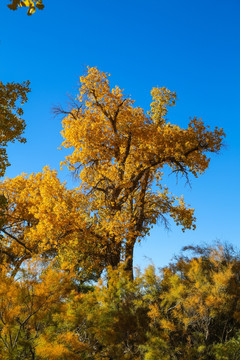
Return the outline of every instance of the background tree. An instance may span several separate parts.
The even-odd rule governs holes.
[[[12,82],[4,85],[0,80],[0,177],[4,175],[7,167],[11,164],[9,164],[7,155],[6,148],[9,142],[13,142],[17,140],[21,142],[25,142],[26,140],[22,135],[26,126],[25,122],[22,118],[23,112],[22,106],[27,100],[27,95],[30,91],[29,86],[29,81],[24,82],[21,84]],[[0,195],[0,228],[4,222],[4,214],[6,207],[6,199],[1,192]]]
[[[26,126],[25,122],[22,118],[23,112],[22,106],[27,100],[27,95],[30,91],[29,86],[29,81],[24,82],[21,84],[12,82],[4,85],[0,80],[0,176],[4,175],[6,167],[10,165],[7,157],[6,148],[8,143],[17,140],[21,142],[26,142],[26,139],[22,135]]]
[[[240,325],[239,320],[239,269],[240,263],[238,254],[228,247],[220,246],[216,247],[191,247],[195,256],[191,257],[183,256],[178,257],[175,263],[163,268],[162,277],[159,282],[158,292],[151,291],[149,295],[151,300],[149,316],[151,320],[149,339],[144,346],[146,353],[146,359],[162,358],[166,359],[224,359],[226,355],[230,359],[239,358],[238,330]],[[230,344],[235,345],[230,350]],[[223,351],[220,356],[221,348]]]
[[[0,358],[4,360],[19,360],[23,359],[30,360],[37,359],[36,354],[36,346],[41,347],[38,341],[41,334],[48,329],[53,328],[55,323],[54,316],[60,313],[65,313],[65,303],[69,295],[74,288],[72,281],[72,274],[64,272],[55,266],[47,264],[43,266],[43,262],[40,258],[30,262],[27,266],[19,271],[17,280],[9,276],[9,269],[1,264],[0,274]]]

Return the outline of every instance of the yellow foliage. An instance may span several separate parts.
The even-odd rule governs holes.
[[[57,256],[58,260],[65,269],[77,266],[84,273],[100,272],[109,265],[116,269],[122,261],[132,277],[133,265],[133,253],[134,245],[147,235],[154,224],[161,220],[167,227],[169,217],[184,229],[195,229],[194,210],[186,205],[182,196],[174,196],[162,183],[163,171],[167,165],[176,174],[186,175],[192,174],[196,177],[208,168],[209,160],[206,154],[210,152],[219,152],[225,132],[221,129],[209,130],[200,119],[193,118],[185,130],[176,125],[164,122],[168,107],[175,104],[176,94],[165,88],[153,88],[152,93],[153,100],[149,114],[145,114],[142,108],[134,106],[134,101],[129,97],[124,96],[123,91],[117,87],[110,89],[108,75],[95,68],[88,68],[88,73],[80,78],[81,85],[76,101],[77,105],[64,117],[62,134],[64,139],[62,146],[73,150],[63,163],[79,178],[80,186],[70,191],[59,180],[55,171],[45,167],[41,173],[28,175],[23,174],[13,179],[6,179],[0,183],[0,191],[7,200],[2,216],[4,223],[1,229],[3,236],[1,244],[2,260],[12,264],[15,272],[24,261],[40,254],[45,258]],[[32,8],[34,1],[21,2]],[[180,285],[179,292],[183,291]]]
[[[9,9],[13,10],[17,10],[17,9],[22,7],[26,7],[28,8],[27,15],[31,16],[31,15],[35,13],[36,9],[43,10],[45,6],[44,5],[42,1],[43,0],[10,0],[11,2],[11,4],[7,5]]]
[[[63,345],[58,343],[49,342],[46,338],[42,336],[38,342],[37,346],[36,347],[36,355],[40,356],[43,359],[55,360],[60,359],[65,359],[70,353],[68,349]]]
[[[123,91],[117,87],[110,89],[108,74],[101,72],[96,68],[88,68],[88,73],[80,78],[81,84],[77,100],[79,104],[69,112],[63,120],[63,127],[62,134],[64,138],[62,147],[74,149],[63,163],[79,178],[84,190],[90,194],[89,201],[96,220],[96,229],[101,236],[102,245],[110,249],[114,256],[108,260],[110,265],[116,266],[121,256],[131,265],[132,252],[134,244],[147,234],[158,219],[167,221],[166,215],[170,215],[178,225],[182,226],[183,230],[195,228],[194,210],[186,206],[182,197],[175,197],[165,188],[161,184],[162,169],[167,165],[175,172],[187,176],[190,172],[196,177],[207,169],[209,162],[206,152],[219,152],[224,134],[222,129],[216,129],[212,131],[205,127],[201,119],[194,118],[190,122],[187,129],[165,122],[164,118],[167,113],[167,107],[175,105],[176,95],[165,88],[153,88],[152,92],[153,100],[150,113],[146,115],[141,107],[134,107],[134,100],[124,96]],[[160,192],[154,192],[152,185],[156,180]]]

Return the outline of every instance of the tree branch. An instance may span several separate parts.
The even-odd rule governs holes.
[[[9,233],[5,230],[2,228],[1,227],[0,231],[4,233],[4,234],[8,236],[14,240],[19,244],[25,248],[25,249],[31,253],[32,253],[32,250],[27,247],[23,242],[18,239],[13,235]]]

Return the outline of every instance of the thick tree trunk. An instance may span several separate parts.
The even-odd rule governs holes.
[[[111,239],[111,244],[109,247],[107,256],[108,258],[107,262],[113,269],[117,269],[118,265],[119,266],[121,259],[121,244],[116,244],[114,238],[112,241]],[[112,246],[113,245],[115,246]]]

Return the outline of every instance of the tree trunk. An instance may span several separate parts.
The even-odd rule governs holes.
[[[121,244],[117,244],[115,243],[115,239],[112,239],[108,250],[107,257],[107,261],[108,265],[110,265],[113,269],[117,269],[120,263],[121,259]]]
[[[126,270],[129,274],[130,281],[131,280],[133,280],[133,258],[134,242],[130,242],[126,244],[125,253],[125,272]]]

